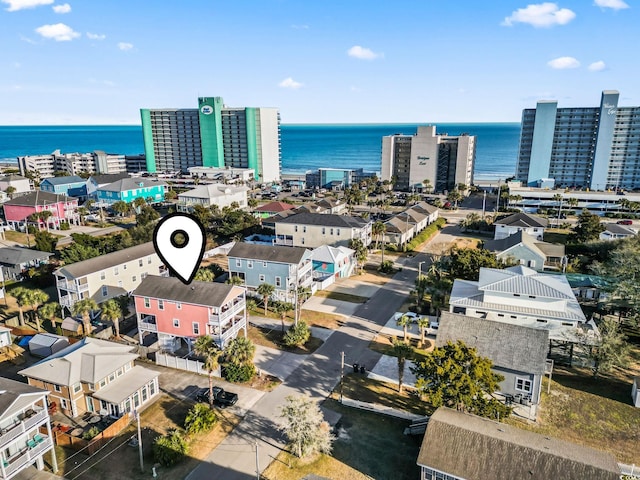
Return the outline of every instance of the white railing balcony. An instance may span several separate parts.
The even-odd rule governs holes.
[[[294,244],[293,240],[278,239],[276,238],[274,242],[275,245],[286,246],[294,246]]]
[[[139,328],[146,331],[157,332],[158,330],[156,322],[156,319],[153,317],[142,317],[139,323]]]
[[[238,321],[225,330],[223,330],[221,337],[222,342],[226,344],[227,341],[231,339],[236,337],[239,331],[244,328],[245,322],[243,321]]]
[[[41,440],[31,447],[28,446],[13,456],[4,461],[7,465],[0,470],[0,478],[11,478],[13,475],[34,462],[36,458],[53,447],[52,439],[45,435],[40,434],[39,436]],[[4,472],[4,477],[2,474],[2,469]]]
[[[238,313],[245,309],[245,302],[239,302],[234,304],[225,310],[221,310],[218,314],[210,315],[209,318],[209,323],[214,324],[218,323],[222,324],[231,319]]]
[[[59,298],[59,302],[61,306],[69,308],[72,307],[75,302],[75,300],[69,295],[62,297]]]
[[[62,289],[69,291],[76,292],[81,292],[89,290],[89,286],[88,283],[82,283],[70,282],[66,280],[57,280],[57,288]]]

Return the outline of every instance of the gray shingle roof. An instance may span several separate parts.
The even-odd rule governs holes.
[[[6,378],[0,377],[0,416],[1,418],[22,395],[32,395],[36,394],[40,395],[48,393],[47,391],[34,387],[23,382],[20,382]]]
[[[535,216],[524,213],[517,213],[495,221],[494,224],[501,225],[521,227],[540,227],[544,228],[548,226],[548,221],[546,218],[540,217]]]
[[[120,192],[138,189],[141,188],[149,188],[155,186],[166,186],[166,183],[160,180],[143,177],[139,177],[137,178],[124,178],[99,188],[99,190]],[[142,184],[142,187],[139,185]]]
[[[6,205],[29,206],[33,207],[37,205],[49,205],[60,202],[70,202],[74,201],[77,202],[77,199],[60,194],[56,194],[37,190],[17,197],[4,203]]]
[[[53,255],[53,253],[43,252],[21,247],[2,247],[0,250],[0,264],[7,265],[20,265],[36,260],[46,260]]]
[[[176,278],[148,275],[133,293],[134,296],[138,296],[173,301],[188,304],[215,307],[219,307],[225,304],[232,295],[234,297],[244,290],[243,288],[227,284],[195,281],[188,285]]]
[[[533,374],[543,375],[549,342],[549,332],[545,330],[456,314],[443,312],[441,316],[436,339],[436,346],[443,346],[449,341],[454,342],[460,340],[470,347],[476,348],[479,354],[490,359],[495,366]]]
[[[300,247],[295,247],[249,244],[240,242],[236,242],[229,252],[227,256],[237,258],[250,259],[262,261],[292,264],[298,265],[305,257],[309,253],[307,249]]]
[[[82,178],[74,175],[72,176],[50,177],[43,180],[42,183],[46,182],[54,186],[71,184],[72,183],[86,183],[87,180]]]
[[[94,180],[97,185],[106,185],[117,181],[123,179],[130,177],[128,173],[118,173],[116,174],[106,174],[92,175],[92,179]]]
[[[157,255],[154,248],[153,243],[149,242],[143,244],[121,250],[104,255],[61,267],[54,272],[56,274],[61,274],[69,278],[77,278],[85,276],[92,273],[107,269],[126,262],[152,255]]]
[[[622,225],[611,223],[607,223],[605,226],[606,231],[619,235],[627,235],[632,236],[636,234],[634,230],[628,227]]]
[[[539,480],[559,479],[568,480],[619,480],[620,474],[619,466],[611,454],[516,428],[507,424],[445,408],[439,408],[430,418],[418,458],[417,463],[461,478],[477,480],[511,480],[518,479]]]
[[[320,214],[314,213],[302,212],[282,218],[273,218],[274,223],[323,226],[332,227],[355,228],[362,228],[368,224],[369,222],[360,217],[356,217],[331,214]]]

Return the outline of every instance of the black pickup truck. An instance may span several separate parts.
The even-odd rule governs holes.
[[[214,386],[213,389],[214,405],[218,406],[222,408],[234,405],[238,399],[238,395],[235,393],[228,392],[220,387]],[[203,388],[199,389],[195,397],[196,401],[201,402],[209,403],[209,388]]]

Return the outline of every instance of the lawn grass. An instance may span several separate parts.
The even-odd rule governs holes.
[[[552,230],[545,230],[544,235],[544,242],[555,243],[566,245],[568,242],[569,237],[572,232],[569,230],[554,229]]]
[[[12,230],[5,230],[4,235],[6,240],[19,243],[23,245],[29,245],[29,244],[33,247],[35,244],[35,236],[31,234],[28,235],[24,233]]]
[[[434,344],[433,339],[425,338],[425,343],[423,348],[419,347],[420,340],[412,338],[410,340],[410,345],[415,349],[411,360],[417,363],[423,362],[429,354],[434,348]],[[396,356],[393,350],[392,338],[384,336],[378,335],[374,340],[370,342],[369,347],[372,350],[388,356]]]
[[[313,474],[320,475],[324,478],[339,480],[366,480],[371,478],[346,464],[329,455],[321,454],[316,456],[311,459],[300,459],[286,452],[281,452],[277,457],[262,474],[262,479],[267,480],[298,480],[309,474]]]
[[[286,346],[283,340],[284,334],[289,327],[288,324],[285,328],[285,332],[282,332],[281,328],[273,329],[251,326],[248,329],[248,337],[254,344],[298,354],[309,354],[313,352],[322,345],[323,341],[314,337],[310,337],[306,344],[300,347],[290,347]]]
[[[301,310],[301,318],[311,327],[319,327],[334,330],[339,328],[344,325],[346,318],[345,316],[304,309]]]
[[[361,304],[366,302],[370,298],[361,296],[339,292],[335,291],[324,290],[316,292],[315,297],[321,297],[326,298],[334,300]]]

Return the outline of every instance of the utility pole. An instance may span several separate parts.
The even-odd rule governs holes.
[[[340,402],[342,405],[343,401],[343,393],[344,373],[344,364],[345,354],[343,350],[341,353],[341,371],[340,392]]]
[[[260,480],[260,474],[259,461],[258,450],[259,446],[257,441],[255,442],[256,452],[256,458],[255,456],[256,464],[256,476],[257,480]]]
[[[482,217],[484,220],[485,216],[486,200],[486,191],[485,189],[483,195],[482,212]]]
[[[420,263],[419,261],[418,268],[418,280],[420,279],[422,275],[421,272],[421,266],[423,263],[427,263],[425,261],[421,261]]]
[[[136,411],[137,427],[138,441],[139,453],[139,457],[141,472],[144,473],[143,447],[141,433],[140,416],[138,411]]]

